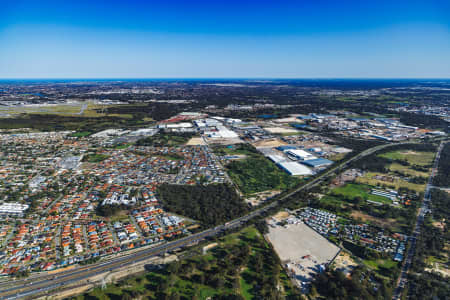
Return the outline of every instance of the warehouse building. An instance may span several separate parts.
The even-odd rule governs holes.
[[[311,170],[307,167],[296,162],[281,162],[277,164],[279,166],[289,174],[294,176],[298,176],[311,175],[313,174]]]
[[[286,153],[290,158],[303,161],[308,160],[316,159],[317,157],[308,152],[307,152],[303,150],[299,150],[295,149],[296,150],[287,150]]]
[[[320,168],[328,166],[334,163],[333,162],[333,161],[327,159],[321,158],[316,158],[318,159],[314,159],[303,161],[302,163],[307,166],[314,168]]]

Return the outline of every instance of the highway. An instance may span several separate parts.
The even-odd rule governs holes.
[[[150,248],[141,249],[131,254],[127,254],[112,258],[103,260],[94,264],[83,266],[56,274],[47,274],[45,273],[32,275],[28,278],[8,281],[0,283],[0,299],[10,299],[29,298],[72,284],[77,283],[99,274],[117,270],[125,266],[151,258],[204,239],[219,234],[221,231],[238,227],[243,223],[262,214],[268,210],[282,205],[284,200],[300,191],[309,189],[319,184],[330,176],[336,174],[344,169],[352,162],[360,159],[384,148],[402,144],[410,144],[405,142],[404,143],[386,144],[377,146],[366,150],[349,159],[341,164],[331,168],[314,179],[275,200],[268,205],[252,211],[248,214],[223,224],[183,238]]]
[[[392,299],[396,300],[400,299],[402,293],[407,282],[407,277],[409,269],[411,265],[412,259],[415,253],[416,242],[421,230],[422,225],[426,214],[430,208],[431,198],[430,191],[432,187],[432,183],[433,179],[437,172],[439,163],[440,155],[445,143],[442,141],[439,147],[433,164],[432,171],[429,178],[425,191],[423,202],[421,207],[418,212],[412,236],[410,237],[410,241],[409,248],[401,269],[401,272],[397,281],[395,290],[394,291]]]

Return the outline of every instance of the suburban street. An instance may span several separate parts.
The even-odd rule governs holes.
[[[407,277],[409,269],[411,265],[412,259],[415,253],[416,242],[418,237],[420,234],[425,215],[429,211],[430,207],[431,200],[430,191],[432,187],[433,179],[437,172],[439,163],[440,156],[445,142],[441,142],[439,147],[433,164],[432,171],[429,178],[425,191],[423,202],[421,207],[418,212],[417,217],[412,236],[410,238],[409,250],[408,251],[405,259],[402,266],[400,275],[397,281],[397,283],[392,299],[396,300],[400,298],[407,282]]]
[[[384,144],[368,149],[360,153],[341,164],[331,168],[314,179],[305,184],[282,196],[278,199],[265,206],[255,210],[246,215],[210,229],[160,245],[154,247],[139,250],[131,254],[127,254],[116,257],[110,259],[106,258],[97,263],[85,266],[81,266],[54,274],[45,273],[32,275],[28,278],[11,281],[13,280],[5,281],[0,283],[0,299],[16,299],[28,297],[34,297],[40,294],[44,294],[49,291],[82,281],[99,274],[116,270],[137,262],[143,261],[155,256],[162,255],[167,252],[177,249],[219,234],[221,231],[234,228],[249,220],[258,216],[270,209],[281,205],[283,201],[296,193],[300,191],[309,189],[319,184],[330,176],[343,170],[352,162],[360,159],[384,148],[407,143]],[[429,188],[427,186],[426,199],[418,217],[414,235],[417,236],[419,227],[429,200]],[[410,253],[408,253],[407,262],[402,270],[402,274],[407,271],[411,258]],[[439,151],[433,169],[432,177],[434,175],[439,157]],[[431,176],[428,184],[431,184]],[[412,245],[410,252],[414,250]]]

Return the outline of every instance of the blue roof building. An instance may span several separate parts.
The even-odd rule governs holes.
[[[293,150],[297,149],[297,147],[293,146],[285,145],[287,146],[278,146],[276,149],[280,151]]]
[[[315,168],[319,167],[326,166],[333,164],[334,162],[330,160],[322,158],[318,158],[310,160],[302,161],[302,163],[308,166]]]

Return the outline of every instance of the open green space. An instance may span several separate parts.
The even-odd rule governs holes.
[[[183,160],[184,158],[184,157],[180,155],[173,153],[175,154],[168,154],[162,155],[158,155],[159,157],[169,160],[174,160],[178,161],[179,160]]]
[[[355,198],[359,197],[363,200],[369,200],[385,204],[389,204],[393,202],[389,198],[377,195],[370,194],[371,189],[375,187],[367,185],[359,184],[355,184],[351,183],[344,186],[335,188],[331,192],[332,195],[341,196],[350,200],[355,200]]]
[[[408,166],[403,165],[398,163],[393,163],[388,166],[389,171],[396,173],[399,173],[405,176],[421,177],[426,178],[430,175],[428,174],[430,173],[416,170]]]
[[[98,154],[89,154],[83,157],[83,161],[91,163],[97,163],[102,161],[110,157],[109,156],[109,155],[104,154],[100,154],[96,153]]]
[[[208,251],[207,255],[200,255],[200,247],[196,250],[192,250],[193,255],[183,260],[171,263],[167,267],[150,271],[138,276],[134,276],[123,280],[115,284],[108,284],[105,289],[97,288],[75,298],[80,299],[206,299],[210,298],[217,299],[298,299],[299,295],[285,273],[277,256],[255,227],[251,226],[219,239],[216,247]]]
[[[123,144],[119,144],[114,146],[114,149],[120,150],[121,149],[126,149],[130,147],[131,145],[132,144],[124,143]]]
[[[364,176],[357,178],[356,182],[373,186],[378,186],[384,188],[391,188],[397,190],[401,188],[406,188],[418,192],[424,192],[426,184],[418,184],[410,182],[400,178],[395,178],[391,181],[384,180],[375,178],[377,176],[389,176],[389,174],[377,172],[367,172]],[[383,178],[379,177],[377,178]]]
[[[234,144],[236,145],[222,146],[214,146],[213,149],[214,153],[218,155],[245,155],[249,156],[258,154],[257,150],[252,146],[248,144]]]
[[[227,167],[229,174],[232,179],[239,187],[244,194],[249,194],[276,189],[282,190],[291,188],[300,182],[300,179],[289,175],[280,169],[271,161],[261,155],[252,155],[252,156],[240,161],[233,161],[228,164]]]
[[[107,115],[109,116],[89,117],[78,115],[39,114],[20,114],[4,118],[0,118],[0,129],[9,129],[30,128],[34,130],[45,131],[55,131],[74,130],[80,132],[88,131],[92,133],[111,128],[135,128],[153,124],[152,122],[148,122],[138,118],[124,118],[117,116]]]
[[[374,270],[379,271],[383,269],[390,269],[397,266],[398,264],[398,262],[396,262],[391,259],[376,259],[368,260],[370,259],[366,259],[362,261],[364,262],[364,264]]]
[[[387,159],[404,161],[412,165],[427,166],[431,165],[434,158],[435,153],[433,152],[424,151],[402,150],[398,150],[396,151],[388,152],[378,155]]]
[[[186,144],[189,139],[193,136],[191,133],[159,133],[152,136],[141,139],[136,142],[136,146],[153,146],[157,147],[166,146],[177,146]]]
[[[91,134],[93,133],[89,131],[83,131],[81,132],[75,132],[70,135],[70,136],[75,137],[85,137],[90,135]]]

